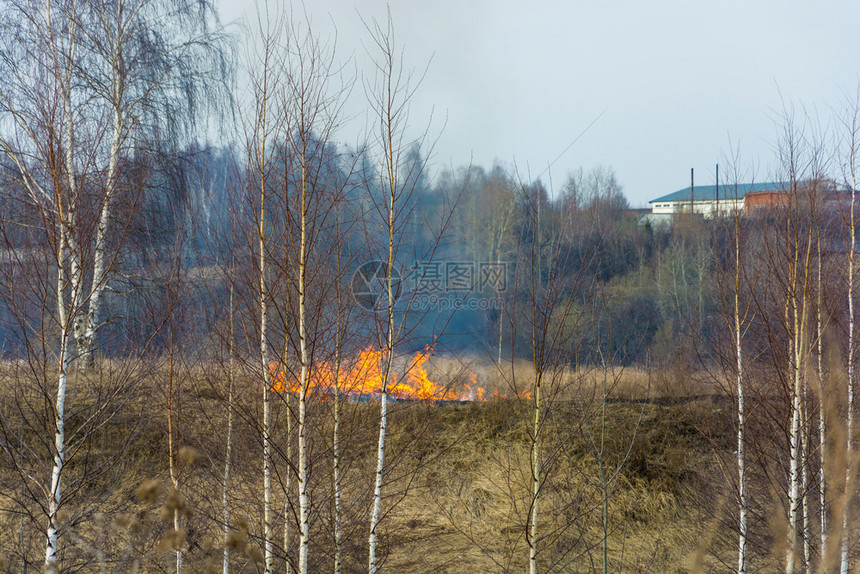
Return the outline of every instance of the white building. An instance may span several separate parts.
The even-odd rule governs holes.
[[[690,186],[675,192],[650,201],[652,215],[658,217],[678,213],[697,213],[708,219],[714,217],[718,214],[725,215],[744,210],[744,198],[748,193],[770,191],[776,192],[786,189],[786,184],[781,182],[763,182],[765,183],[699,186],[695,186],[691,192]]]

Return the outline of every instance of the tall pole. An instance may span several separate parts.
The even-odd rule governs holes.
[[[715,167],[715,174],[716,172],[715,179],[716,181],[715,186],[716,208],[716,213],[718,217],[720,213],[719,204],[719,164],[717,163]]]
[[[694,212],[694,168],[691,168],[691,185],[690,189],[691,189],[690,203],[691,211],[691,216]]]

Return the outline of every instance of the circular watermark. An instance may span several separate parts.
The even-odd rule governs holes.
[[[351,284],[351,291],[354,299],[361,308],[371,311],[379,309],[383,306],[388,304],[388,285],[389,267],[386,261],[370,260],[360,266],[354,273]],[[390,269],[392,288],[392,293],[395,300],[401,295],[401,275],[395,266]]]

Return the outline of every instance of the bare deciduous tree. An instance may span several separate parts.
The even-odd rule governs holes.
[[[104,300],[124,232],[115,212],[119,195],[126,190],[123,174],[145,149],[163,146],[167,139],[183,137],[183,129],[194,123],[196,105],[220,90],[202,86],[201,74],[213,71],[212,62],[219,60],[212,4],[187,1],[163,2],[140,0],[113,2],[39,2],[24,0],[4,4],[1,18],[5,40],[0,57],[6,79],[0,91],[0,108],[5,124],[0,137],[0,149],[15,168],[13,176],[27,201],[42,212],[46,232],[55,238],[52,249],[57,281],[56,303],[61,335],[55,400],[54,461],[49,492],[46,565],[51,570],[57,559],[58,541],[57,511],[62,501],[62,480],[67,454],[65,430],[68,371],[75,359],[85,368],[93,365],[97,331],[107,320],[102,315]]]
[[[398,286],[394,275],[401,230],[404,224],[403,206],[415,188],[405,187],[401,169],[405,154],[409,148],[406,143],[409,103],[417,86],[409,73],[404,71],[402,57],[395,42],[393,22],[389,13],[385,26],[375,21],[367,26],[377,58],[375,81],[365,88],[376,126],[376,139],[381,167],[380,176],[385,199],[380,205],[374,201],[374,209],[379,216],[379,223],[385,234],[385,264],[383,320],[379,322],[379,332],[385,354],[380,399],[379,426],[372,507],[370,515],[368,543],[368,571],[373,574],[378,570],[377,546],[379,525],[382,517],[383,491],[386,469],[385,454],[388,418],[389,386],[393,372],[394,353],[399,337],[398,323],[395,317],[395,304]]]
[[[847,255],[847,307],[848,311],[847,326],[847,369],[846,406],[847,410],[846,429],[847,445],[845,488],[845,499],[842,504],[842,528],[840,546],[840,574],[847,574],[849,570],[849,550],[850,544],[849,531],[850,517],[852,512],[849,487],[852,483],[852,465],[854,454],[855,364],[856,348],[854,295],[856,236],[856,215],[857,155],[860,141],[860,93],[850,105],[848,112],[842,121],[846,136],[845,164],[843,168],[843,177],[850,192],[847,219],[847,232],[849,236],[846,247]]]

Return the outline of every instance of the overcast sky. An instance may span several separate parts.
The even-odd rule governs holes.
[[[860,19],[860,2],[849,0],[814,2],[806,0],[626,0],[620,1],[412,0],[390,3],[397,38],[408,65],[420,71],[430,65],[412,104],[411,121],[418,131],[433,113],[431,133],[440,135],[431,159],[434,169],[472,163],[489,168],[496,160],[529,180],[538,177],[558,191],[571,170],[600,164],[614,168],[632,205],[645,206],[649,200],[689,185],[690,168],[695,168],[697,185],[714,184],[714,167],[732,146],[739,146],[744,163],[755,166],[757,181],[774,176],[774,148],[783,101],[806,107],[826,122],[860,83],[860,45],[856,33]],[[360,72],[366,58],[362,42],[368,38],[362,19],[386,19],[385,1],[315,0],[306,4],[315,28],[322,37],[331,37],[336,24],[338,53],[342,60],[353,55]],[[239,20],[251,4],[241,0],[221,0],[224,21]],[[352,129],[357,134],[366,119],[355,111]]]

